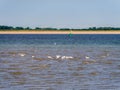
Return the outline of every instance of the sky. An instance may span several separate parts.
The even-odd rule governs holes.
[[[80,28],[97,27],[120,27],[120,0],[0,0],[0,25],[17,26],[27,27],[28,26],[33,28],[36,27],[46,27],[65,28]]]

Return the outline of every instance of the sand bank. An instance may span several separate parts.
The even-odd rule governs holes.
[[[0,31],[0,34],[68,34],[71,32],[69,31]],[[70,33],[75,34],[120,34],[120,31],[73,31]]]

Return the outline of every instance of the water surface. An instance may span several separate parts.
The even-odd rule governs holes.
[[[54,35],[0,35],[0,90],[120,90],[120,39],[120,35],[86,35],[88,34],[82,35],[74,35],[70,36],[65,34],[61,35]],[[71,56],[74,58],[66,58],[60,59],[64,56]],[[59,55],[62,57],[58,58],[55,57]],[[53,58],[48,58],[48,56],[50,56]]]

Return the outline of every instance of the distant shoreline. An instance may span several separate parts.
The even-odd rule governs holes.
[[[74,34],[120,34],[120,31],[29,31],[25,30],[27,31],[23,30],[19,30],[21,31],[0,31],[0,34],[71,34],[69,33]]]

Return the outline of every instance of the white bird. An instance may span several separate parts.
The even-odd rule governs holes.
[[[73,57],[71,56],[66,56],[66,59],[73,59]]]
[[[56,55],[56,59],[59,59],[61,56],[60,55]]]
[[[35,56],[32,56],[33,59]]]
[[[67,56],[62,56],[61,58],[62,60],[67,58],[65,57]]]
[[[88,59],[91,58],[87,56],[84,58]]]
[[[26,55],[21,53],[19,55],[23,57],[24,56]]]
[[[73,57],[71,56],[62,56],[61,59],[73,59]]]
[[[52,59],[54,59],[50,56],[47,56],[47,58]]]

